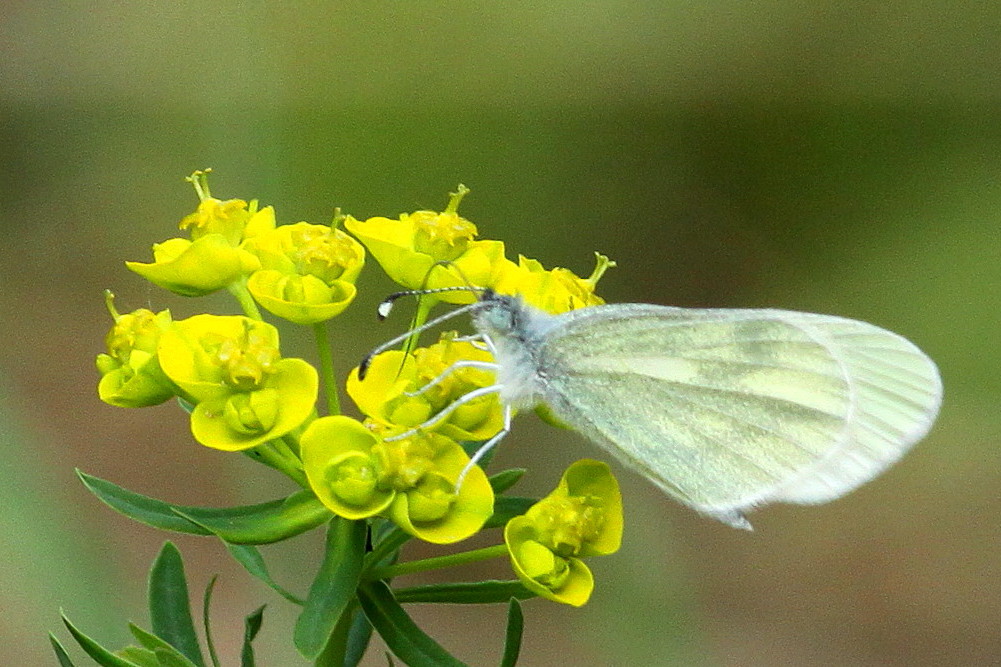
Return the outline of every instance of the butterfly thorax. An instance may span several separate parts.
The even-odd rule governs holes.
[[[482,295],[478,306],[474,311],[473,320],[477,330],[489,340],[496,351],[497,381],[503,387],[500,394],[503,402],[519,408],[528,408],[538,403],[541,396],[542,380],[539,375],[540,361],[539,357],[545,331],[549,329],[552,316],[525,304],[519,296],[501,295],[489,290]]]

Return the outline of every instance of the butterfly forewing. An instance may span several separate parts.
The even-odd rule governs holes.
[[[544,400],[559,417],[601,444],[687,504],[726,519],[753,505],[769,501],[820,502],[841,495],[876,475],[926,432],[937,410],[941,390],[935,366],[909,342],[877,327],[841,318],[771,310],[696,310],[640,305],[621,305],[585,309],[571,314],[548,334],[539,359],[540,372],[546,376]]]

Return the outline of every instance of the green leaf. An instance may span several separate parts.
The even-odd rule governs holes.
[[[344,667],[357,667],[367,650],[372,635],[373,629],[371,624],[363,613],[357,611],[353,614],[351,626],[348,633],[346,650],[344,661]]]
[[[397,589],[393,591],[396,600],[401,604],[414,603],[488,604],[505,602],[513,598],[524,599],[535,597],[534,593],[525,588],[519,580],[500,581],[496,579],[476,582],[461,582],[416,586]]]
[[[252,643],[256,637],[263,623],[263,613],[266,605],[260,607],[245,618],[245,630],[243,644],[241,652],[241,667],[256,667],[255,658]]]
[[[294,643],[301,654],[309,659],[315,659],[322,651],[342,614],[347,610],[353,598],[361,574],[368,527],[366,521],[353,521],[338,517],[330,521],[325,548],[324,560],[310,589],[304,608],[297,621],[294,636]]]
[[[203,603],[202,614],[203,630],[205,634],[205,641],[211,663],[215,667],[220,667],[220,663],[215,649],[214,642],[211,631],[210,616],[210,608],[213,591],[219,575],[214,575],[209,581],[203,595]]]
[[[205,667],[192,620],[183,563],[180,553],[174,545],[167,541],[153,564],[149,577],[149,602],[150,616],[153,634],[162,639],[179,651],[198,667]]]
[[[165,648],[158,648],[153,651],[158,662],[159,667],[192,667],[193,664],[182,655],[179,654],[170,647]]]
[[[510,519],[523,514],[533,505],[539,501],[533,498],[520,497],[502,496],[495,500],[494,514],[485,522],[484,529],[504,526]]]
[[[291,603],[301,606],[305,603],[303,599],[288,591],[272,579],[262,555],[256,547],[249,545],[232,545],[227,543],[226,547],[230,554],[253,576],[263,582]]]
[[[350,631],[354,618],[362,615],[353,602],[340,616],[334,628],[330,634],[323,649],[314,662],[314,667],[344,667]]]
[[[159,660],[162,653],[171,655],[172,663],[184,667],[194,667],[194,663],[189,660],[175,648],[161,638],[154,635],[131,623],[129,623],[129,630],[143,648],[153,652]]]
[[[62,619],[67,628],[84,651],[102,667],[141,667],[140,664],[119,657],[103,647],[95,641],[82,633],[63,614]]]
[[[197,535],[217,535],[232,543],[269,543],[288,538],[314,528],[330,518],[331,514],[310,491],[304,490],[285,498],[259,504],[225,508],[206,508],[171,504],[125,489],[105,480],[77,471],[78,475],[87,488],[108,506],[133,519],[156,528]]]
[[[364,584],[358,589],[358,597],[366,616],[394,654],[411,667],[466,667],[463,663],[450,654],[416,625],[396,600],[388,586],[384,582],[377,581]]]
[[[514,486],[523,476],[527,470],[523,468],[514,468],[502,471],[489,477],[490,484],[494,492],[499,495]]]
[[[158,660],[154,651],[141,647],[130,645],[116,652],[117,656],[133,662],[143,667],[160,667],[160,661]]]
[[[524,622],[523,615],[520,604],[515,598],[511,598],[509,604],[507,628],[506,632],[504,652],[501,660],[500,667],[515,667],[520,653]]]
[[[172,506],[167,503],[127,490],[112,483],[86,474],[77,470],[78,475],[86,487],[102,501],[113,509],[133,519],[150,526],[172,531],[200,535],[211,535],[210,531],[188,520],[172,511]]]
[[[75,667],[75,666],[68,654],[55,635],[50,632],[49,635],[50,642],[59,662],[59,667]]]
[[[310,530],[329,520],[332,514],[310,490],[302,490],[285,498],[255,505],[227,508],[174,507],[173,511],[231,544],[267,544],[283,540]]]

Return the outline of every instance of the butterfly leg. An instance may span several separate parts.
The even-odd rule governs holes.
[[[476,349],[482,351],[492,351],[492,348],[488,344],[483,334],[472,334],[470,335],[457,337],[453,339],[453,342],[468,342]]]
[[[441,382],[451,374],[457,370],[463,368],[476,368],[484,370],[496,372],[499,366],[494,362],[470,360],[461,360],[452,364],[441,373],[426,384],[415,391],[411,392],[404,392],[404,395],[409,397],[418,396],[424,393]]]
[[[385,438],[385,441],[390,442],[400,440],[411,436],[422,430],[428,429],[443,421],[453,412],[459,407],[476,399],[494,393],[498,393],[502,390],[502,385],[494,384],[474,390],[462,396],[444,408],[438,413],[423,423],[402,433],[389,437]]]
[[[481,461],[486,454],[505,436],[510,432],[513,410],[511,406],[507,405],[504,408],[504,423],[502,429],[495,435],[481,445],[473,455],[458,476],[455,487],[457,492],[461,486],[465,477],[472,468]]]

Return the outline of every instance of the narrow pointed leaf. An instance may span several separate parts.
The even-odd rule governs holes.
[[[75,667],[75,666],[70,657],[55,635],[51,633],[49,633],[50,642],[57,657],[59,663],[59,667]]]
[[[347,644],[347,649],[345,653],[344,667],[357,667],[364,656],[366,652],[370,642],[373,630],[372,626],[365,615],[360,610],[352,615],[352,622],[348,633]]]
[[[489,482],[495,494],[501,494],[516,484],[523,476],[527,470],[523,468],[514,468],[502,471],[489,477]]]
[[[170,504],[125,489],[105,480],[91,476],[78,470],[77,473],[85,486],[103,502],[113,509],[135,520],[150,526],[172,531],[200,535],[211,535],[210,531],[175,513]]]
[[[215,648],[211,630],[210,615],[211,600],[215,585],[219,575],[214,575],[209,581],[203,595],[202,624],[207,649],[210,661],[213,667],[220,667],[218,656]]]
[[[332,514],[311,491],[302,490],[285,498],[250,506],[227,508],[174,507],[173,511],[231,544],[267,544],[283,540],[313,529],[330,519]]]
[[[518,580],[500,581],[495,579],[477,582],[460,582],[417,586],[397,589],[392,592],[399,603],[440,603],[463,604],[479,604],[502,603],[513,598],[524,599],[535,597],[535,594],[528,590]]]
[[[304,606],[304,600],[285,589],[272,579],[260,551],[251,545],[235,545],[227,544],[227,550],[251,575],[257,578],[287,600],[299,606]]]
[[[362,585],[358,590],[358,598],[365,613],[372,625],[395,655],[411,667],[464,667],[465,663],[459,661],[419,628],[400,605],[384,582],[376,581]]]
[[[523,514],[533,505],[539,501],[533,498],[505,496],[502,496],[495,499],[494,514],[485,522],[484,529],[504,526],[510,519]]]
[[[170,647],[154,649],[154,653],[158,661],[159,667],[192,667],[193,663],[185,658]]]
[[[241,667],[256,667],[255,658],[252,642],[256,637],[263,623],[263,613],[266,606],[261,606],[245,618],[245,630],[243,644],[241,652]]]
[[[523,615],[520,604],[515,598],[511,598],[509,605],[507,626],[504,651],[500,665],[500,667],[515,667],[520,653],[523,630]]]
[[[367,523],[363,521],[353,521],[338,517],[330,521],[325,548],[324,560],[311,586],[304,608],[296,623],[294,642],[301,655],[314,660],[322,651],[342,614],[347,610],[354,596],[361,574],[367,534]]]
[[[319,525],[330,518],[331,514],[310,491],[303,490],[288,497],[254,505],[223,508],[206,508],[171,504],[123,488],[111,482],[77,471],[78,475],[86,487],[108,506],[133,519],[156,528],[197,535],[217,535],[232,543],[271,543],[302,533]]]
[[[179,651],[198,667],[205,667],[192,620],[182,557],[176,547],[170,542],[166,542],[151,569],[149,577],[149,602],[150,616],[153,634],[162,639]]]
[[[314,662],[314,667],[345,667],[349,636],[353,620],[358,616],[363,616],[353,603],[340,616],[323,649]]]
[[[154,651],[134,645],[130,645],[114,653],[119,657],[128,660],[142,667],[161,667]]]
[[[63,614],[62,619],[67,628],[84,651],[94,660],[103,667],[141,667],[136,663],[119,657],[86,635],[81,632]]]
[[[164,640],[150,633],[135,625],[130,623],[129,630],[142,647],[153,652],[159,660],[162,653],[171,655],[172,664],[180,665],[183,667],[194,667],[194,663],[189,660],[175,648]]]

